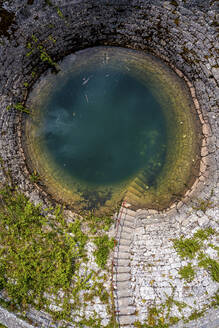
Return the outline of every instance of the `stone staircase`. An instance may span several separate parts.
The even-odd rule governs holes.
[[[136,212],[129,209],[123,204],[118,215],[117,220],[117,231],[116,236],[117,244],[114,249],[113,272],[114,297],[116,316],[119,327],[130,327],[137,319],[135,313],[136,313],[136,309],[134,305],[131,289],[130,258],[130,248],[133,238],[134,231],[136,222]]]
[[[140,174],[131,182],[126,193],[126,197],[124,198],[128,199],[126,200],[132,203],[132,205],[137,205],[140,203],[141,205],[142,198],[148,188],[147,184],[146,179],[143,174]]]

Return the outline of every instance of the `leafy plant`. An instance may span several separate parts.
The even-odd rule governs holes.
[[[6,326],[0,323],[0,328],[8,328]]]
[[[36,170],[35,170],[31,173],[30,177],[30,181],[33,183],[34,183],[38,182],[40,177],[39,176]]]
[[[178,272],[178,273],[181,277],[181,279],[185,279],[187,282],[191,282],[194,278],[195,274],[195,272],[191,265],[191,263],[188,264],[188,265],[181,268]]]
[[[28,57],[34,53],[34,51],[39,51],[39,54],[40,58],[43,62],[47,62],[50,66],[54,67],[58,72],[59,68],[56,62],[52,60],[51,56],[48,53],[45,47],[35,35],[33,33],[32,38],[32,42],[28,42],[27,45],[27,49],[29,49],[29,50],[26,55]],[[50,37],[50,41],[54,42],[54,39],[51,39],[51,35]]]
[[[200,210],[205,213],[207,209],[212,208],[213,206],[213,202],[208,199],[207,200],[203,199],[199,199],[197,202],[197,203],[194,207],[193,205],[193,209],[198,211]]]
[[[99,236],[94,238],[94,244],[95,244],[97,248],[94,252],[94,255],[96,259],[96,262],[100,268],[104,269],[107,262],[108,257],[110,252],[110,250],[112,250],[114,246],[114,239],[108,239],[110,238],[106,235],[102,236]]]
[[[8,105],[6,108],[7,110],[14,109],[19,111],[22,112],[29,114],[30,114],[30,109],[26,107],[21,103],[15,103],[17,104]]]
[[[215,234],[215,230],[211,227],[204,229],[200,229],[194,234],[194,238],[198,239],[203,241],[208,239],[211,235]]]
[[[195,320],[203,316],[204,312],[205,311],[199,311],[195,310],[195,312],[194,310],[188,318],[188,320]]]
[[[0,255],[0,280],[1,288],[4,288],[11,299],[10,303],[15,305],[19,304],[24,308],[31,304],[38,308],[46,306],[47,310],[50,303],[49,299],[45,297],[45,293],[57,295],[60,289],[69,297],[72,293],[71,283],[77,292],[81,288],[85,288],[90,276],[79,277],[75,271],[77,267],[77,260],[80,255],[84,253],[84,249],[86,237],[79,230],[80,226],[78,222],[69,228],[74,232],[73,236],[67,233],[69,226],[64,222],[59,208],[54,211],[55,220],[50,222],[40,205],[35,206],[29,201],[27,197],[17,191],[7,187],[0,191],[0,240],[1,244]]]
[[[203,256],[203,257],[199,262],[199,266],[204,268],[210,272],[211,276],[214,281],[219,282],[219,264],[216,260],[212,259],[211,258],[207,256]]]
[[[174,239],[174,247],[179,255],[183,258],[188,258],[193,259],[197,253],[201,248],[201,242],[197,240],[194,238],[185,238],[185,239],[181,237],[179,240]]]

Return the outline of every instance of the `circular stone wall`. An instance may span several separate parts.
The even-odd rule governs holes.
[[[26,163],[26,159],[21,147],[22,143],[21,129],[22,125],[22,115],[18,109],[24,109],[28,93],[32,86],[42,74],[51,66],[54,72],[57,68],[56,63],[70,53],[89,47],[101,45],[125,47],[149,52],[161,58],[175,70],[177,74],[185,80],[190,90],[202,127],[202,141],[200,170],[195,182],[183,199],[172,206],[172,211],[165,217],[173,223],[171,227],[182,227],[181,232],[186,233],[185,227],[216,225],[215,220],[217,213],[217,204],[219,195],[218,182],[218,170],[219,166],[218,143],[219,128],[218,124],[219,86],[219,69],[218,54],[219,44],[217,40],[216,29],[218,18],[216,2],[202,4],[202,1],[148,1],[135,0],[129,1],[123,0],[119,1],[107,0],[98,1],[91,0],[51,1],[34,0],[26,4],[19,1],[5,1],[5,9],[11,12],[10,19],[6,23],[7,31],[0,34],[1,43],[0,48],[0,129],[1,133],[0,144],[1,167],[0,180],[3,184],[10,177],[12,183],[20,188],[35,202],[43,201],[48,202],[48,194],[42,191],[40,186],[31,182]],[[197,200],[207,200],[213,204],[212,209],[203,214],[198,211],[191,213],[197,206]],[[139,218],[145,218],[153,212],[141,212]],[[212,324],[208,318],[206,327],[212,328],[217,326]],[[145,305],[135,300],[141,310]],[[153,229],[153,222],[149,221]],[[176,221],[171,221],[172,216]],[[199,327],[197,322],[194,327]]]
[[[135,208],[149,208],[163,211],[179,200],[191,188],[199,173],[202,136],[200,120],[185,82],[163,63],[156,58],[145,53],[117,47],[95,47],[69,56],[60,65],[60,73],[47,75],[34,87],[26,105],[31,111],[30,115],[26,115],[23,147],[27,150],[26,156],[31,168],[39,173],[40,180],[57,201],[68,204],[75,211],[90,209],[103,213],[112,213],[124,199]],[[96,88],[98,68],[104,71],[99,78],[101,82]],[[138,85],[138,89],[131,83],[130,78]],[[117,91],[112,106],[110,100]],[[76,102],[78,106],[71,107]],[[56,141],[53,146],[53,137]],[[83,123],[86,127],[83,131]],[[97,103],[100,98],[101,104]]]

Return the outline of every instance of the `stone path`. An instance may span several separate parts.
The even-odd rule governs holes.
[[[18,318],[12,313],[1,307],[0,308],[0,323],[4,325],[9,328],[34,328],[33,326]]]
[[[134,233],[136,221],[135,212],[123,206],[120,210],[117,221],[117,232],[116,236],[117,244],[114,254],[114,273],[113,278],[115,291],[114,292],[115,305],[115,309],[117,313],[117,321],[121,327],[132,324],[136,319],[136,308],[134,304],[133,295],[131,290],[130,257],[130,251]]]

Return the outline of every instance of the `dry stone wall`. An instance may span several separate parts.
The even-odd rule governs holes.
[[[16,104],[25,104],[29,90],[46,69],[54,69],[54,64],[70,53],[83,48],[100,45],[110,45],[148,51],[164,59],[167,63],[182,71],[195,91],[194,100],[198,101],[205,125],[205,132],[202,154],[205,169],[200,171],[200,180],[191,196],[169,213],[155,214],[144,211],[137,213],[138,223],[136,229],[132,234],[130,265],[131,271],[130,289],[141,320],[145,319],[143,282],[150,289],[152,297],[157,290],[150,286],[150,282],[159,278],[165,291],[167,281],[157,274],[153,280],[148,278],[145,267],[150,262],[162,261],[170,276],[172,268],[171,263],[179,260],[176,254],[171,254],[169,238],[195,232],[200,227],[218,227],[218,210],[219,188],[218,180],[219,162],[219,120],[219,44],[217,30],[217,23],[219,19],[217,1],[179,0],[174,1],[142,0],[59,0],[45,1],[41,0],[27,1],[14,0],[12,1],[3,1],[3,8],[13,14],[13,21],[8,22],[0,34],[0,165],[0,182],[4,182],[10,176],[13,183],[26,193],[35,202],[43,201],[47,202],[49,198],[38,186],[30,182],[29,175],[22,149],[23,138],[21,132],[22,123],[25,115],[14,109]],[[217,311],[213,309],[205,321],[199,318],[194,325],[188,323],[186,327],[203,327],[214,328],[218,327]],[[205,214],[196,207],[198,199],[209,200],[214,206]],[[196,284],[201,287],[196,294],[206,290],[210,283],[199,280]],[[134,319],[123,319],[130,328]],[[162,253],[154,252],[157,247],[162,248]],[[183,323],[178,327],[185,327]],[[154,236],[151,241],[150,236]]]

